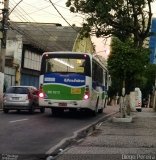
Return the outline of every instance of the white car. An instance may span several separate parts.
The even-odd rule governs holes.
[[[140,88],[135,88],[135,106],[137,111],[141,112],[142,110],[142,94]]]
[[[38,89],[32,86],[12,86],[8,88],[4,94],[3,99],[3,109],[4,113],[8,113],[10,109],[11,110],[16,110],[18,111],[23,110],[27,110],[31,113],[33,113],[35,109],[40,109],[40,110],[43,114],[45,110],[43,107],[39,107],[38,94]]]

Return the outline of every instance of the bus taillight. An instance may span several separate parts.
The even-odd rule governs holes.
[[[89,98],[89,94],[85,93],[84,95],[84,99],[87,100]]]
[[[44,98],[44,93],[40,92],[39,95],[40,98]]]
[[[88,85],[85,87],[84,98],[86,101],[88,99],[90,94],[89,91],[89,87]]]

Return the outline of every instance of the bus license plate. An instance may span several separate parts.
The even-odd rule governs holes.
[[[67,103],[59,103],[59,106],[62,107],[66,107],[67,105]]]
[[[71,94],[81,94],[81,88],[72,88],[71,90]]]

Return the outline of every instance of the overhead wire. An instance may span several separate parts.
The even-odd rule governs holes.
[[[20,7],[18,8],[21,8],[23,10],[22,14],[24,11],[24,13],[34,21],[35,21],[32,17],[31,18],[29,14],[31,14],[26,12],[25,13],[24,9]],[[35,6],[32,6],[33,5],[27,4],[33,7]],[[14,0],[12,1],[16,2]],[[26,4],[26,3],[25,2],[25,4]],[[37,7],[37,9],[38,9],[38,8]],[[57,15],[57,17],[58,17],[58,16]]]
[[[69,9],[67,9],[67,8],[57,4],[59,1],[60,3],[60,0],[54,3],[53,4],[64,9],[68,10],[69,11]],[[43,1],[49,2],[49,0],[45,0]]]
[[[66,19],[59,11],[51,0],[48,1],[51,3],[54,8],[58,13],[64,20],[66,23],[78,33],[79,33],[78,30],[75,29]]]
[[[16,32],[21,34],[22,35],[23,35],[29,39],[34,45],[35,43],[35,46],[38,46],[38,44],[41,46],[43,47],[41,48],[45,48],[42,44],[41,42],[37,41],[35,40],[37,39],[35,39],[30,35],[26,32],[22,30],[17,26],[14,26],[11,22],[10,24],[10,28],[14,30],[16,30]],[[38,48],[39,48],[40,47],[38,47]]]
[[[43,29],[43,27],[39,26],[42,29],[42,33],[44,31],[45,33],[48,33],[46,35],[48,35],[49,38],[49,34],[52,36],[54,35],[51,35],[50,33],[46,31],[45,29]],[[31,18],[35,22],[35,20],[33,18],[28,15],[28,13],[27,13],[22,9],[23,11],[22,11],[22,14],[24,12],[29,16],[29,18]],[[56,46],[58,46],[60,48],[61,46],[55,42],[54,42]],[[31,39],[34,39],[34,38],[31,37],[30,35],[29,37],[31,37]],[[31,23],[32,26],[33,26],[32,22],[28,22]],[[36,26],[34,26],[36,30]],[[23,18],[23,19],[26,19],[26,18]],[[43,40],[44,41],[42,38],[41,41]],[[20,6],[19,8],[21,8]],[[20,17],[22,16],[20,15]],[[19,27],[18,29],[20,29]],[[21,19],[21,18],[20,18]],[[28,20],[29,21],[29,20]],[[37,23],[37,22],[36,23]],[[36,39],[35,39],[36,40]],[[41,42],[40,42],[41,43]],[[63,49],[63,48],[62,48]]]
[[[20,0],[9,13],[9,16],[14,10],[23,0]]]
[[[44,10],[45,9],[49,7],[51,7],[51,5],[45,6],[47,7],[39,8],[30,4],[24,2],[24,4],[25,4],[32,7],[37,9],[37,11],[32,12],[28,13],[31,14],[36,12],[40,12],[41,11],[47,13],[51,15],[55,15],[54,16],[58,17],[58,15],[56,15]],[[60,17],[59,16],[59,18],[60,18]]]
[[[22,23],[23,22],[27,22],[31,24],[32,27],[36,28],[36,26],[25,17],[24,18],[22,17],[24,16],[20,14],[19,19],[22,20]],[[48,35],[49,37],[49,33],[52,37],[53,35],[52,36],[49,32],[45,31],[43,27],[38,27],[42,29],[42,32],[43,34],[46,33],[45,37],[46,36]],[[40,42],[38,41],[37,40],[29,35],[29,37],[31,37],[31,39],[32,39],[40,44],[41,44],[42,47],[42,42],[45,40],[41,39]],[[19,12],[23,13],[24,11],[28,16],[29,18],[35,22],[33,18],[28,15],[30,14],[26,13],[21,7],[22,11],[23,12],[19,11]],[[28,33],[24,33],[25,32],[18,27],[19,31],[20,30],[26,35]],[[56,46],[60,48],[61,46],[56,43]],[[25,20],[23,21],[22,18],[23,18]],[[13,27],[13,24],[12,27],[14,28],[16,27]],[[18,10],[17,8],[16,10]]]
[[[25,37],[27,37],[32,43],[33,41],[33,45],[34,43],[37,47],[37,44],[41,44],[39,45],[43,47],[42,43],[38,41],[35,40],[37,39],[35,39],[30,35],[24,31],[19,28],[18,26],[14,27],[12,22],[11,24],[10,22],[10,27],[14,30],[15,30],[19,33],[23,35],[25,35]],[[20,14],[19,18],[21,21],[22,22],[24,22],[26,20],[28,20],[26,18],[21,15]],[[23,21],[23,19],[25,20]],[[45,47],[44,46],[44,48],[45,48]]]
[[[57,2],[53,3],[54,5],[69,11],[69,9],[68,8],[57,4],[59,2],[63,0],[58,0]],[[84,20],[84,17],[81,16],[85,14],[82,13],[75,13],[77,14],[72,17],[79,17]],[[45,0],[43,1],[49,2],[49,0]],[[67,18],[66,17],[66,19],[67,19]],[[81,23],[81,25],[82,25],[82,24]]]
[[[23,3],[27,5],[32,6],[32,7],[37,9],[38,10],[30,13],[29,14],[29,15],[33,13],[38,12],[46,8],[48,8],[48,6],[44,7],[40,9],[37,7],[31,4],[24,2]],[[56,4],[61,1],[59,0],[57,2],[53,3],[53,4],[58,6],[64,9],[68,10],[70,10],[65,7],[58,5]],[[49,13],[51,15],[53,15],[57,17],[58,17],[58,16],[49,12],[45,11],[42,12]],[[77,15],[74,17],[81,17],[81,18],[83,17]],[[45,0],[43,1],[49,2],[49,0]],[[63,17],[59,14],[61,18]],[[28,15],[28,14],[27,13],[27,15]],[[82,14],[81,13],[81,15],[82,15]],[[81,25],[81,24],[80,23],[80,25]]]
[[[25,21],[30,21],[25,17],[24,16],[24,12],[21,12],[17,7],[16,9],[16,13],[13,14],[16,14],[18,17],[18,13],[19,11],[19,15],[20,19],[19,17],[20,21],[22,17]],[[11,1],[10,3],[12,5],[13,5]],[[26,14],[27,14],[27,13],[26,12]]]

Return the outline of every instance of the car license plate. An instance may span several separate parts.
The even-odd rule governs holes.
[[[71,88],[71,94],[81,94],[81,88]]]
[[[66,107],[67,105],[67,103],[59,103],[59,106],[62,107]]]
[[[12,100],[19,100],[19,97],[12,97]]]

